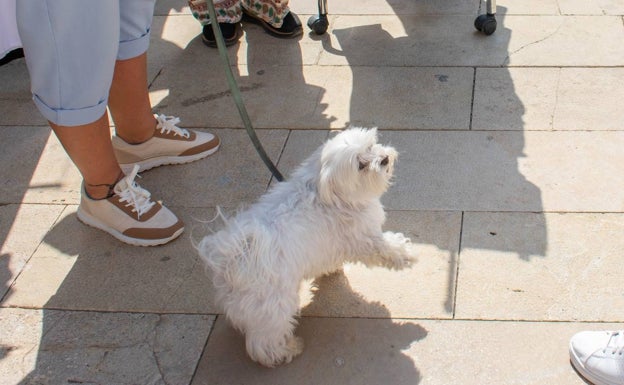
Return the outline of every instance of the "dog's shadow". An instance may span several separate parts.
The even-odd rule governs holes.
[[[319,373],[321,377],[309,383],[362,384],[418,384],[422,378],[414,362],[405,352],[413,345],[427,336],[427,330],[415,323],[393,320],[389,311],[381,302],[371,302],[353,290],[345,273],[341,270],[313,280],[311,301],[301,309],[300,325],[295,333],[304,338],[307,347],[294,364],[307,366],[314,362],[322,368]],[[366,314],[366,318],[359,318],[361,314]]]
[[[267,369],[251,361],[245,352],[244,337],[236,331],[220,316],[214,328],[203,358],[204,364],[199,366],[196,378],[201,378],[204,383],[227,383],[265,385],[279,385],[284,384],[311,385],[410,384],[420,384],[422,377],[414,362],[405,351],[419,348],[411,346],[427,336],[428,332],[415,322],[392,320],[387,308],[379,302],[370,302],[352,290],[347,278],[342,270],[316,279],[313,283],[314,289],[309,303],[304,303],[295,333],[304,339],[304,351],[290,363],[273,369]],[[355,304],[360,312],[365,309],[370,318],[332,316],[351,308]]]

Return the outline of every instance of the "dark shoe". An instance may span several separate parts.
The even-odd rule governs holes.
[[[16,59],[24,57],[23,49],[19,48],[14,50],[13,50],[6,54],[4,57],[0,58],[0,66],[7,64],[12,61]]]
[[[224,40],[226,46],[230,46],[234,44],[239,40],[242,35],[242,31],[240,27],[240,23],[219,23],[219,27]],[[204,44],[210,47],[216,48],[217,46],[216,39],[212,27],[213,26],[209,24],[203,26],[202,36],[202,40]]]
[[[259,24],[266,32],[275,37],[282,38],[295,38],[303,33],[302,25],[297,15],[291,11],[284,17],[282,27],[278,28],[275,27],[263,20],[253,15],[245,9],[243,7],[243,20]]]

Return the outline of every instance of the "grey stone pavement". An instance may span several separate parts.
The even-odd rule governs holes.
[[[489,38],[476,32],[471,24],[484,5],[477,0],[329,0],[330,28],[322,37],[307,33],[299,40],[283,41],[270,37],[255,25],[245,25],[242,42],[228,50],[250,116],[267,151],[286,175],[333,131],[354,126],[379,127],[381,141],[392,144],[401,152],[395,183],[383,199],[389,215],[386,228],[406,232],[419,247],[419,263],[400,272],[346,265],[344,270],[304,285],[298,334],[305,339],[306,351],[289,365],[265,370],[246,358],[242,336],[231,329],[214,304],[210,284],[190,240],[201,238],[217,206],[233,208],[260,197],[272,179],[251,145],[232,100],[217,51],[201,44],[199,27],[183,1],[158,1],[149,56],[150,93],[155,111],[182,117],[182,126],[209,130],[221,136],[224,146],[215,156],[189,165],[165,167],[144,173],[141,183],[185,220],[188,231],[178,240],[161,248],[131,248],[77,221],[80,177],[30,100],[28,75],[23,59],[0,68],[0,384],[371,384],[474,385],[584,384],[568,362],[568,340],[577,330],[621,328],[624,320],[623,252],[624,232],[624,0],[501,0],[497,6],[499,29]],[[317,10],[314,1],[290,1],[303,21]]]

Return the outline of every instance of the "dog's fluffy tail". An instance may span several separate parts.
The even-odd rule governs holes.
[[[238,218],[229,219],[222,217],[227,226],[223,230],[204,237],[198,245],[198,253],[208,268],[213,274],[213,282],[215,286],[224,285],[237,288],[252,287],[256,279],[270,279],[271,274],[276,274],[270,267],[273,261],[267,260],[281,253],[275,249],[277,243],[273,240],[270,232],[256,220],[252,218]]]

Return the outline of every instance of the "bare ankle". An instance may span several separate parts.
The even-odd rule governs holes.
[[[135,128],[139,125],[133,125],[133,130],[128,130],[120,129],[116,128],[116,135],[127,143],[135,145],[144,143],[153,137],[157,126],[157,122],[154,118],[153,121],[151,121],[143,127],[139,129]]]
[[[117,178],[111,183],[88,183],[86,180],[84,184],[84,189],[87,196],[93,200],[97,200],[106,199],[114,195],[114,186],[125,176],[121,171]]]

